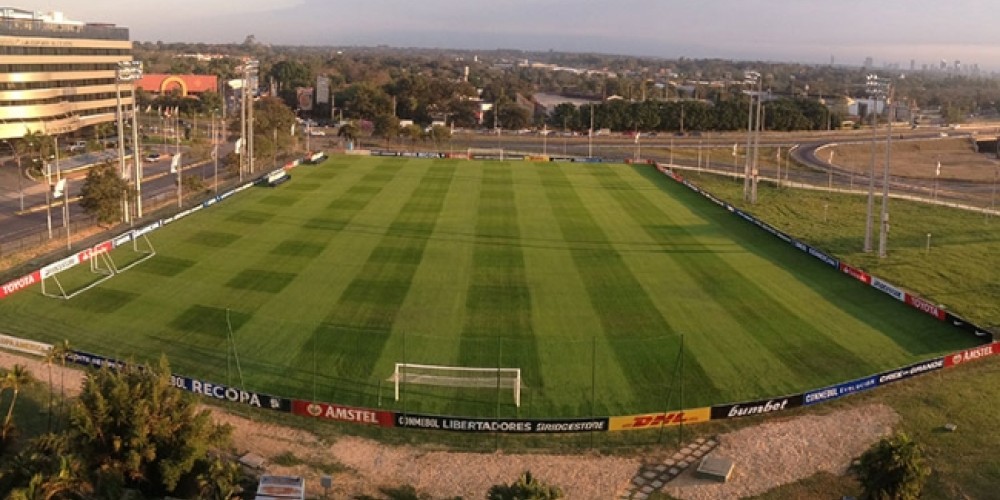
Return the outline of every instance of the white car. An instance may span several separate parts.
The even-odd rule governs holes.
[[[322,130],[312,129],[308,132],[310,136],[324,136],[327,134]]]

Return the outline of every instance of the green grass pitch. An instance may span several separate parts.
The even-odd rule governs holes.
[[[176,372],[219,383],[240,384],[239,370],[248,389],[286,396],[364,406],[471,416],[563,417],[626,414],[779,396],[859,377],[975,344],[971,339],[826,266],[735,217],[646,166],[557,164],[337,157],[321,165],[296,168],[293,180],[276,188],[254,188],[149,234],[158,256],[68,301],[43,297],[36,287],[1,301],[2,332],[52,342],[68,339],[77,349],[146,362],[166,352]],[[393,401],[390,377],[395,362],[521,368],[524,385],[520,409],[508,390],[406,387],[401,401]],[[90,278],[83,265],[59,276],[69,287]],[[241,370],[227,340],[231,327]],[[120,248],[112,256],[120,263],[132,258]]]

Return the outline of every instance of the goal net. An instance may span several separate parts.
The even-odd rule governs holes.
[[[41,290],[43,295],[54,298],[70,299],[139,264],[157,255],[151,243],[145,235],[135,236],[130,232],[115,240],[113,245],[111,241],[100,244],[45,267],[41,271]],[[118,265],[110,253],[113,246],[119,259],[125,258],[125,265]],[[127,251],[124,247],[131,240],[131,252]],[[59,279],[61,273],[64,279]],[[85,265],[87,269],[81,269]]]
[[[400,396],[400,385],[406,383],[420,385],[448,387],[495,389],[512,389],[515,405],[520,408],[521,378],[520,368],[495,368],[465,367],[403,363],[396,363],[393,375],[390,379],[395,385],[395,400],[398,401]]]
[[[505,157],[505,151],[501,148],[469,148],[467,152],[469,160],[499,160],[503,161]]]
[[[44,269],[41,278],[41,290],[43,295],[54,298],[70,299],[84,292],[113,277],[116,273],[115,267],[106,249],[98,247],[87,254],[86,261],[89,268],[90,280],[84,278],[85,283],[81,285],[75,283],[81,279],[69,280],[75,284],[66,286],[59,278],[59,274],[81,263],[81,257],[77,254]]]

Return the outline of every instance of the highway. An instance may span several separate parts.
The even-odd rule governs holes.
[[[744,166],[747,134],[738,132],[679,137],[666,134],[636,140],[621,135],[609,137],[564,136],[553,134],[545,138],[532,135],[501,135],[464,132],[437,144],[437,151],[462,153],[471,148],[489,149],[502,148],[509,153],[575,157],[585,157],[592,153],[606,161],[619,162],[638,157],[667,163],[675,153],[674,162],[687,168],[701,168],[741,176]],[[867,189],[868,176],[823,160],[818,152],[825,146],[835,143],[870,144],[871,133],[849,131],[804,133],[763,133],[759,144],[765,148],[781,147],[783,152],[781,180],[835,190],[858,192]],[[45,182],[16,177],[16,168],[1,168],[0,173],[0,255],[28,246],[36,246],[46,241],[49,211],[45,210]],[[941,180],[935,189],[933,180],[890,176],[890,186],[892,193],[949,201],[981,207],[989,206],[995,188],[993,183]],[[168,205],[176,199],[176,176],[170,173],[170,159],[165,158],[143,165],[142,197],[145,216],[154,208]],[[84,174],[71,172],[82,164],[118,158],[112,151],[61,159],[60,167],[69,174],[69,197],[78,196]],[[193,165],[186,161],[182,175],[199,175],[208,187],[212,185],[214,167],[211,161]],[[940,131],[904,129],[893,140],[929,140],[940,137]],[[71,233],[92,225],[88,216],[74,203],[70,203]],[[54,238],[64,238],[63,208],[58,201],[50,208]],[[312,149],[328,149],[340,146],[340,140],[329,130],[325,137],[311,137]],[[761,162],[760,176],[773,182],[778,173],[774,161]],[[384,142],[367,140],[357,148],[384,148]],[[220,145],[220,159],[233,150],[233,144]],[[394,149],[407,150],[410,143],[397,141],[390,146]],[[876,175],[876,191],[880,196],[882,174],[880,170]],[[735,144],[740,154],[734,164],[732,151]],[[257,175],[273,167],[265,165],[257,169]],[[789,154],[796,164],[787,168]],[[433,143],[421,143],[422,149],[433,147]],[[25,211],[20,211],[22,192]],[[697,161],[699,149],[704,159]],[[969,136],[967,132],[950,136]]]

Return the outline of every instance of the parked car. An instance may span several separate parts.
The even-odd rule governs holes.
[[[160,153],[154,152],[146,155],[143,161],[150,162],[155,162],[166,159],[170,159],[171,155],[164,153]]]
[[[82,152],[86,151],[87,147],[87,142],[83,140],[80,140],[73,143],[68,146],[67,150],[72,153],[78,152]]]

